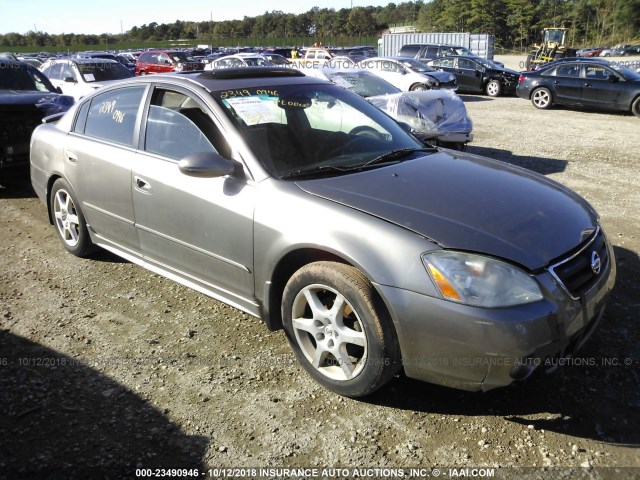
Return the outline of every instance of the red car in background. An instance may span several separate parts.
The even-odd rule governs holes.
[[[142,75],[160,73],[199,70],[203,70],[204,66],[194,58],[182,51],[176,50],[152,50],[143,53],[139,56],[136,62],[136,66],[135,75]]]

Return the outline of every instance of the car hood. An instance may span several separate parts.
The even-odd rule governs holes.
[[[489,69],[487,70],[493,73],[498,74],[505,76],[509,76],[519,78],[520,73],[513,70],[507,69]]]
[[[20,90],[0,90],[0,106],[3,110],[14,109],[19,109],[23,110],[28,107],[40,109],[44,115],[51,115],[62,112],[67,111],[75,101],[72,97],[51,92],[28,91]]]
[[[348,175],[297,182],[299,187],[308,193],[348,206],[421,234],[445,248],[477,252],[503,258],[522,265],[533,271],[549,265],[551,261],[564,255],[585,240],[596,229],[597,215],[587,202],[570,190],[535,173],[497,161],[466,154],[454,155],[440,151],[435,154],[424,156],[398,164]]]
[[[30,91],[22,90],[0,90],[0,105],[34,105],[52,98],[59,96],[59,94],[51,92]]]

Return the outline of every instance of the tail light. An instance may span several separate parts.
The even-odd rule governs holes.
[[[520,75],[518,80],[518,84],[519,83],[525,82],[524,81],[526,77],[524,75]]]

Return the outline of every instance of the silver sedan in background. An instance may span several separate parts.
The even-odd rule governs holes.
[[[66,251],[84,257],[99,247],[263,319],[270,329],[283,328],[300,363],[317,382],[339,394],[354,397],[366,395],[385,385],[401,368],[410,377],[469,390],[489,390],[527,377],[546,359],[571,355],[588,339],[601,317],[616,275],[613,253],[593,208],[574,192],[535,173],[486,158],[424,146],[392,119],[357,95],[328,82],[305,76],[294,69],[235,69],[152,76],[123,81],[84,98],[65,115],[38,127],[32,138],[31,180]]]

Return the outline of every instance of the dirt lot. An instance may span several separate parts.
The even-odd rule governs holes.
[[[336,467],[352,469],[401,468],[406,476],[410,467],[440,468],[443,477],[461,475],[448,468],[497,467],[495,478],[640,478],[640,283],[640,210],[640,119],[627,115],[565,110],[539,111],[520,98],[463,97],[474,122],[475,139],[469,151],[529,168],[575,189],[596,207],[617,255],[618,281],[603,324],[576,360],[551,375],[540,375],[515,385],[483,394],[461,392],[400,377],[370,398],[358,401],[337,397],[314,384],[296,364],[282,332],[270,333],[258,320],[103,252],[89,261],[66,254],[46,218],[46,210],[24,180],[0,178],[0,226],[5,233],[0,248],[0,479],[136,478],[136,467],[200,469],[223,467]],[[250,472],[210,472],[218,478],[233,473],[255,476]],[[399,473],[368,470],[359,473],[375,475]],[[293,478],[282,471],[269,473],[272,477]],[[512,467],[552,467],[543,469],[516,470]]]

